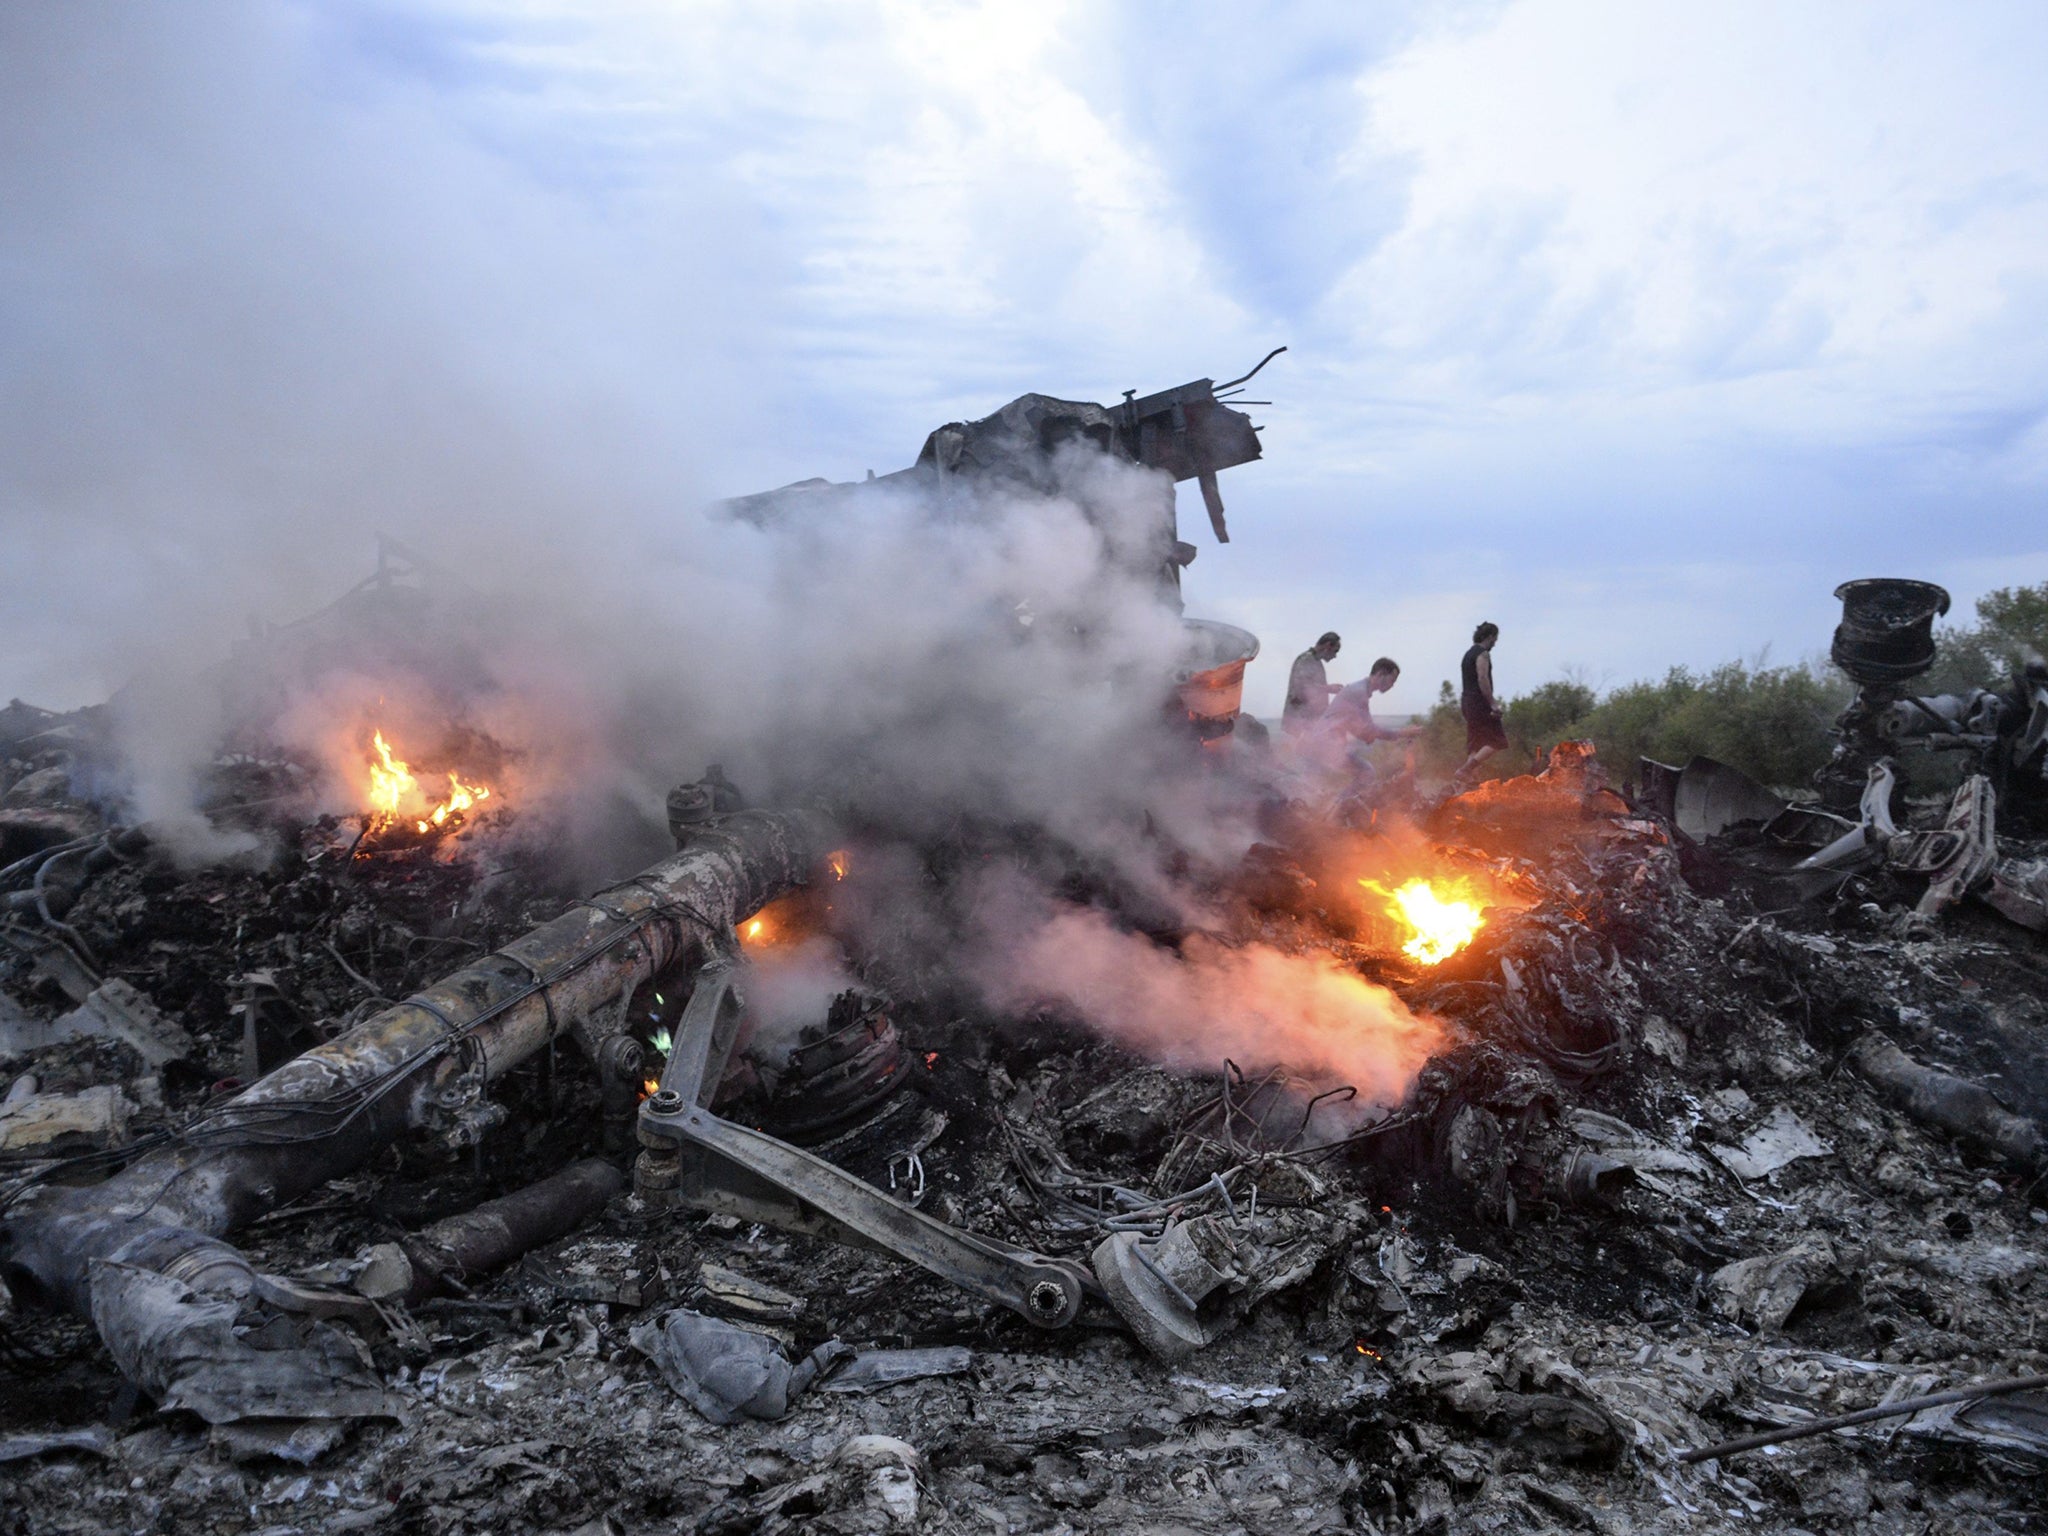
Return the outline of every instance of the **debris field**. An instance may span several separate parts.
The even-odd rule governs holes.
[[[1052,1530],[2033,1529],[2040,1518],[2041,1396],[1986,1400],[1689,1465],[1679,1456],[1736,1436],[1976,1381],[2039,1374],[2048,1226],[2026,1150],[1940,1124],[1866,1064],[1887,1055],[1993,1087],[2018,1124],[2037,1127],[2048,1097],[2040,939],[1987,911],[1960,909],[1939,929],[1900,936],[1902,888],[1879,870],[1820,906],[1779,908],[1781,881],[1739,831],[1701,845],[1597,783],[1598,765],[1578,760],[1422,812],[1447,868],[1482,868],[1514,895],[1455,956],[1422,966],[1330,900],[1332,848],[1267,846],[1217,885],[1238,940],[1322,950],[1447,1024],[1447,1039],[1391,1114],[1336,1117],[1277,1069],[1165,1069],[1048,1012],[1006,1019],[962,1011],[943,987],[919,996],[902,956],[861,954],[907,1066],[819,1146],[876,1188],[964,1230],[1080,1264],[1116,1233],[1142,1244],[1207,1221],[1225,1234],[1228,1276],[1193,1337],[1150,1349],[1097,1293],[1069,1327],[1043,1329],[902,1260],[720,1213],[665,1210],[614,1181],[574,1227],[493,1269],[380,1301],[335,1366],[337,1389],[376,1394],[361,1416],[239,1419],[151,1409],[84,1319],[16,1298],[7,1317],[6,1514],[19,1530]],[[83,1178],[180,1134],[243,1082],[542,923],[564,905],[529,869],[484,858],[490,833],[363,858],[319,821],[265,869],[186,872],[102,832],[108,858],[52,924],[12,923],[5,938],[9,1103],[1,1119],[18,1212],[28,1191]],[[537,1056],[494,1087],[500,1119],[466,1147],[415,1136],[254,1220],[238,1237],[256,1271],[348,1288],[382,1249],[607,1150],[604,1084],[571,1050]],[[810,1387],[713,1422],[676,1389],[660,1318],[734,1320]],[[17,757],[9,805],[84,819]],[[834,912],[795,900],[781,915],[830,936]],[[843,885],[857,906],[858,838]]]
[[[2027,1531],[2048,1528],[2048,1194],[2048,957],[2037,779],[2048,672],[1952,715],[1979,771],[1914,800],[1901,791],[1891,719],[1933,606],[1908,583],[1851,583],[1836,660],[1872,671],[1819,802],[1788,801],[1714,763],[1603,765],[1584,742],[1465,792],[1271,743],[1236,707],[1252,636],[1190,620],[1190,658],[1148,738],[1161,785],[1251,831],[1197,841],[1143,818],[1161,893],[1053,826],[952,807],[936,817],[857,774],[768,793],[713,766],[666,797],[673,853],[593,879],[509,749],[467,728],[430,747],[380,725],[351,742],[358,806],[342,815],[318,763],[258,736],[222,744],[204,787],[209,852],[121,817],[102,783],[105,711],[0,713],[0,1371],[0,1528],[40,1532],[577,1532]],[[908,477],[1044,471],[1077,435],[1201,490],[1221,539],[1215,472],[1259,455],[1207,380],[1107,410],[1030,396],[988,421],[941,429]],[[1177,621],[1180,568],[1169,498],[1138,559]],[[745,520],[861,492],[810,482],[735,506]],[[383,570],[356,603],[404,601]]]

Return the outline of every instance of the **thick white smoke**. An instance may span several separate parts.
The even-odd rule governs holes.
[[[774,410],[775,382],[749,377],[738,317],[774,315],[773,268],[733,226],[711,248],[662,209],[588,206],[521,173],[405,76],[350,65],[363,43],[322,12],[218,3],[162,13],[85,5],[10,8],[0,20],[0,264],[36,319],[14,329],[28,367],[0,370],[0,496],[15,557],[6,566],[5,640],[24,671],[10,689],[64,707],[130,685],[111,721],[127,775],[121,806],[195,859],[237,850],[199,816],[208,764],[240,732],[321,762],[329,809],[362,809],[361,747],[373,722],[419,762],[462,738],[502,747],[503,802],[543,830],[576,884],[622,877],[662,853],[665,792],[717,760],[759,802],[827,789],[914,847],[969,819],[1026,827],[1167,910],[1191,915],[1176,861],[1229,862],[1250,840],[1248,808],[1159,735],[1156,716],[1184,634],[1158,589],[1166,478],[1075,446],[1035,483],[933,493],[882,485],[758,524],[704,506],[707,486],[749,491],[769,460],[808,473],[803,418]],[[1337,1074],[1384,1088],[1407,1069],[1410,1036],[1342,980],[1220,954],[1177,959],[1040,907],[1001,939],[1071,1008],[1157,1053],[1179,1011],[1215,1020],[1201,1053],[1261,1054],[1223,1022],[1232,988],[1270,999],[1237,1014]],[[368,611],[315,647],[294,623],[365,573],[383,529],[443,567],[416,598]],[[674,205],[715,223],[730,194],[679,161]],[[886,468],[912,459],[927,420],[868,450]],[[1359,1009],[1381,1058],[1340,1051],[1341,1018]],[[942,892],[928,931],[954,940],[962,932]]]
[[[1099,910],[1047,904],[1015,889],[986,892],[983,912],[989,940],[973,956],[975,976],[992,1003],[1010,1012],[1045,1007],[1081,1018],[1149,1057],[1189,1070],[1216,1071],[1227,1058],[1249,1071],[1280,1065],[1320,1087],[1351,1084],[1366,1103],[1394,1104],[1444,1037],[1439,1024],[1414,1014],[1394,994],[1347,971],[1326,953],[1288,953],[1260,943],[1234,948],[1197,933],[1183,940],[1178,954],[1116,926]]]

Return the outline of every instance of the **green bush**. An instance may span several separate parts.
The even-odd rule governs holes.
[[[1504,724],[1512,743],[1524,743],[1545,748],[1559,740],[1578,736],[1582,724],[1596,709],[1596,695],[1591,688],[1576,680],[1554,680],[1541,685],[1531,693],[1509,701],[1504,710]]]
[[[1847,682],[1802,667],[1751,668],[1738,661],[1702,675],[1677,667],[1659,681],[1640,681],[1612,689],[1603,699],[1582,682],[1556,679],[1507,702],[1503,715],[1510,746],[1487,763],[1486,777],[1526,772],[1553,744],[1566,739],[1591,739],[1616,780],[1633,775],[1637,758],[1647,756],[1681,764],[1696,753],[1719,758],[1771,785],[1802,786],[1828,757],[1832,744],[1827,730],[1851,696]],[[1446,683],[1424,724],[1423,753],[1428,764],[1439,773],[1453,770],[1465,758],[1465,728],[1450,684]]]
[[[1639,756],[1681,764],[1694,755],[1706,755],[1737,767],[1765,784],[1790,788],[1804,785],[1831,754],[1830,725],[1848,702],[1852,691],[1845,680],[1801,666],[1754,669],[1735,661],[1702,676],[1675,667],[1661,682],[1631,684],[1615,690],[1585,720],[1582,733],[1590,735],[1616,775],[1630,774]]]
[[[1584,735],[1583,722],[1597,705],[1593,689],[1575,680],[1557,680],[1545,683],[1527,695],[1508,701],[1504,707],[1504,726],[1511,745],[1489,762],[1485,777],[1495,777],[1524,771],[1555,742]],[[1452,683],[1444,681],[1432,711],[1420,721],[1426,729],[1420,745],[1423,758],[1432,769],[1445,774],[1455,770],[1466,757],[1466,731]]]

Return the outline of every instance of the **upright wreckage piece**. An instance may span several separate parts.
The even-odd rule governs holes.
[[[188,1255],[273,1208],[351,1170],[402,1134],[429,1129],[459,1142],[474,1140],[503,1114],[485,1097],[489,1083],[571,1030],[591,1049],[620,1028],[635,988],[657,975],[697,966],[732,949],[734,922],[806,882],[834,845],[834,826],[821,812],[740,812],[696,828],[683,850],[365,1022],[347,1034],[296,1057],[105,1182],[86,1188],[43,1188],[23,1197],[0,1230],[0,1261],[10,1282],[92,1316],[95,1270],[145,1254]]]
[[[1834,591],[1844,610],[1832,642],[1831,659],[1859,688],[1835,723],[1833,756],[1815,775],[1819,801],[1788,800],[1725,763],[1697,755],[1682,767],[1641,759],[1642,804],[1668,818],[1682,835],[1699,843],[1748,822],[1780,846],[1814,849],[1786,874],[1795,897],[1807,902],[1837,890],[1851,875],[1884,869],[1926,882],[1912,915],[1933,919],[1967,896],[1976,896],[2018,925],[2048,932],[2048,860],[2001,856],[1997,833],[2002,816],[2027,829],[2048,812],[2048,661],[2029,653],[2014,659],[2010,694],[1978,688],[1967,695],[1907,696],[1904,686],[1933,666],[1938,648],[1932,623],[1949,609],[1949,595],[1932,583],[1888,578],[1845,582]],[[1897,752],[1966,753],[1970,764],[1939,826],[1907,825]]]
[[[1860,799],[1865,775],[1873,764],[1904,749],[1971,753],[1995,792],[2033,809],[2048,798],[2048,663],[2034,655],[2015,659],[2009,694],[1978,688],[1965,695],[1910,696],[1906,686],[1932,668],[1938,651],[1932,623],[1950,609],[1950,595],[1935,583],[1883,577],[1845,582],[1834,591],[1844,611],[1831,643],[1831,660],[1857,685],[1858,693],[1834,724],[1835,747],[1830,760],[1814,777],[1828,807],[1846,811]]]
[[[1204,377],[1144,396],[1127,390],[1121,403],[1109,406],[1033,393],[1022,396],[982,419],[944,424],[929,434],[915,463],[906,468],[848,484],[814,478],[720,503],[725,514],[761,525],[797,518],[844,516],[866,496],[908,491],[942,504],[996,485],[1048,493],[1056,484],[1055,462],[1063,447],[1085,445],[1118,460],[1160,472],[1173,484],[1196,481],[1217,542],[1230,542],[1217,474],[1261,458],[1258,429],[1240,406],[1269,403],[1244,399],[1243,386],[1286,348],[1280,346],[1245,374],[1220,384]],[[1170,488],[1138,547],[1123,547],[1117,556],[1158,579],[1163,595],[1178,604],[1180,570],[1195,559],[1196,546],[1181,540]]]

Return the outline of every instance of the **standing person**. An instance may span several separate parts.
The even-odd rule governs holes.
[[[1480,764],[1509,744],[1494,689],[1491,655],[1499,634],[1498,625],[1483,621],[1473,632],[1473,643],[1461,660],[1461,686],[1460,707],[1467,729],[1468,757],[1452,779],[1453,788],[1467,787],[1475,778]]]
[[[1325,632],[1315,643],[1296,658],[1291,669],[1282,720],[1283,731],[1290,735],[1298,735],[1308,729],[1324,714],[1330,699],[1339,689],[1327,682],[1326,663],[1335,658],[1342,645],[1337,632]]]

